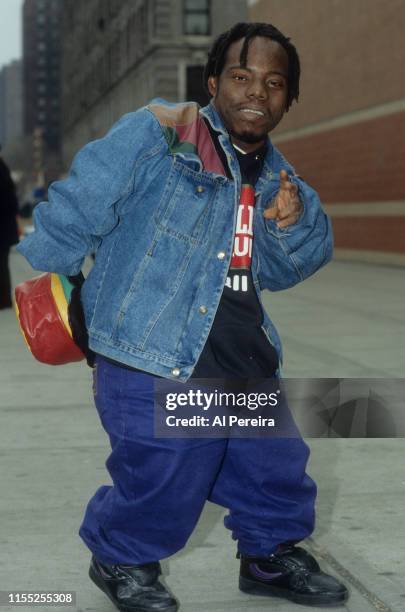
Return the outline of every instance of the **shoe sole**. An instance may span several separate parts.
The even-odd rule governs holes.
[[[96,585],[99,588],[105,593],[120,612],[151,612],[151,608],[139,607],[135,608],[132,606],[119,606],[109,591],[104,582],[94,570],[93,566],[90,566],[89,573],[90,578]],[[176,605],[165,608],[156,609],[156,612],[177,612],[179,606]]]
[[[271,596],[287,599],[295,603],[310,606],[338,607],[344,605],[348,598],[348,592],[344,593],[333,601],[330,596],[316,595],[318,596],[303,595],[291,593],[279,587],[265,584],[258,584],[257,581],[247,579],[241,576],[239,579],[239,589],[243,592],[254,595]]]

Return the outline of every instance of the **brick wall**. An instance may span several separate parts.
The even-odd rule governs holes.
[[[297,173],[310,183],[315,186],[325,203],[348,202],[405,200],[405,112],[394,114],[300,137],[277,142],[277,146],[296,167]]]
[[[298,173],[318,191],[333,221],[337,257],[405,265],[405,81],[401,77],[405,63],[405,46],[402,41],[405,28],[405,0],[391,0],[386,3],[379,0],[261,0],[250,8],[250,21],[269,21],[281,29],[297,47],[302,63],[301,93],[299,104],[295,104],[272,135],[275,143],[294,165]]]
[[[355,217],[343,217],[333,218],[333,225],[335,241],[338,246],[342,249],[346,249],[362,251],[380,251],[386,253],[401,254],[405,254],[405,216],[397,218],[393,217],[368,217],[366,210],[363,216]]]
[[[405,93],[403,74],[405,62],[405,46],[402,41],[405,30],[405,0],[293,0],[261,0],[250,8],[250,21],[270,21],[296,44],[302,63],[301,93],[299,103],[293,106],[283,121],[282,130],[299,127],[403,98]]]

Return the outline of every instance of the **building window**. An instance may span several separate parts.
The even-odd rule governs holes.
[[[184,0],[184,34],[191,35],[210,35],[210,0]]]

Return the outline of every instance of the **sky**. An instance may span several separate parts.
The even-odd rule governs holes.
[[[0,67],[7,63],[13,59],[17,59],[21,57],[21,13],[23,0],[0,0]]]

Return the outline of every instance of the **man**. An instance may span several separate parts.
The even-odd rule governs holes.
[[[0,309],[7,309],[12,307],[11,290],[11,282],[9,268],[9,255],[10,247],[18,242],[18,228],[17,224],[18,204],[15,187],[8,167],[0,156]]]
[[[280,338],[260,303],[260,289],[287,289],[316,271],[330,259],[332,250],[331,230],[316,193],[299,178],[266,136],[280,121],[299,92],[299,60],[295,47],[272,25],[240,23],[219,37],[211,50],[204,75],[212,102],[202,110],[193,103],[174,105],[159,100],[121,119],[103,139],[89,144],[77,155],[69,178],[50,187],[50,204],[40,204],[35,211],[36,232],[19,247],[34,267],[70,275],[78,274],[86,254],[97,251],[95,264],[81,290],[90,347],[97,354],[94,375],[96,405],[113,447],[107,464],[114,486],[102,486],[90,501],[79,533],[93,554],[89,576],[122,611],[177,611],[177,602],[158,578],[160,570],[159,560],[175,553],[186,544],[207,499],[230,509],[224,523],[237,542],[241,561],[240,588],[244,591],[284,597],[309,605],[341,604],[347,597],[346,587],[322,572],[310,553],[294,545],[313,531],[316,484],[304,473],[309,451],[302,439],[158,439],[153,436],[153,384],[156,376],[184,382],[192,376],[247,379],[279,376],[281,353]]]

